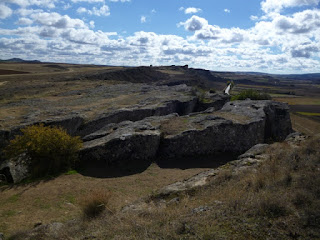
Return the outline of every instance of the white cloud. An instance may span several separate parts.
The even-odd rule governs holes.
[[[81,20],[79,19],[73,19],[66,15],[63,16],[55,12],[50,13],[44,12],[42,13],[35,13],[30,15],[30,16],[37,24],[47,26],[58,28],[87,28],[86,24]]]
[[[13,11],[18,16],[14,21],[20,25],[13,29],[0,29],[0,51],[3,58],[9,58],[13,56],[29,59],[38,59],[44,61],[51,61],[121,65],[155,65],[188,64],[193,67],[198,67],[222,71],[227,70],[282,72],[315,72],[320,70],[320,43],[320,9],[309,9],[291,14],[281,15],[281,9],[292,6],[288,3],[295,2],[296,6],[302,6],[302,1],[306,4],[313,3],[309,0],[292,0],[274,1],[274,5],[263,17],[252,16],[253,26],[247,29],[233,28],[225,28],[209,23],[207,19],[194,15],[179,24],[189,31],[187,38],[174,35],[162,35],[152,32],[137,32],[127,37],[107,32],[95,31],[95,22],[90,19],[76,19],[54,12],[45,12],[44,10],[28,7],[31,2],[35,3],[35,0],[9,0],[4,0],[6,6],[20,1],[20,6],[27,6]],[[79,13],[104,16],[110,14],[110,8],[102,8],[108,0],[86,0],[86,3],[99,3],[95,6],[77,5]],[[148,11],[150,15],[140,16],[143,23],[150,17],[152,12]],[[57,3],[59,1],[49,0],[43,2]],[[84,2],[85,0],[74,0],[72,2]],[[271,0],[266,0],[262,2],[270,4]],[[66,2],[59,5],[62,9]],[[183,7],[180,11],[186,11]]]
[[[110,2],[130,2],[132,0],[110,0]]]
[[[250,20],[255,21],[259,20],[259,17],[254,15],[251,15],[250,18]]]
[[[38,13],[45,12],[41,9],[31,9],[21,8],[15,11],[15,13],[19,15],[24,17],[27,16],[28,16],[34,13]]]
[[[63,8],[65,10],[69,9],[70,7],[71,9],[71,5],[68,3],[64,5]]]
[[[202,9],[193,7],[188,7],[190,8],[186,8],[184,11],[185,14],[194,14],[202,11]]]
[[[95,28],[95,22],[91,20],[89,23],[90,27],[91,28]]]
[[[29,6],[39,6],[49,8],[55,8],[55,4],[54,3],[58,1],[56,0],[2,0],[3,2],[11,4],[15,4],[21,7],[25,8]]]
[[[320,0],[265,0],[261,2],[261,7],[263,11],[267,13],[272,12],[279,12],[284,8],[294,7],[309,6],[317,6],[315,5],[319,4]]]
[[[193,32],[199,30],[208,25],[208,21],[206,19],[199,17],[195,15],[194,15],[185,22],[182,22],[178,24],[184,26],[186,30]]]
[[[145,23],[147,19],[146,20],[146,16],[141,16],[140,21],[141,23]]]
[[[228,9],[224,9],[225,14],[226,13],[230,13],[231,11]]]
[[[109,16],[110,14],[110,8],[106,5],[104,5],[99,8],[94,7],[90,10],[83,7],[79,7],[77,10],[77,12],[81,14],[82,13],[86,13],[90,15],[101,16]]]
[[[28,18],[26,18],[22,17],[24,18],[19,18],[19,20],[14,24],[23,25],[30,25],[34,22],[30,19]]]
[[[12,12],[12,10],[10,8],[3,4],[0,4],[0,19],[4,19],[10,16],[11,16]]]
[[[81,2],[94,3],[103,3],[106,1],[104,0],[70,0],[75,3]]]

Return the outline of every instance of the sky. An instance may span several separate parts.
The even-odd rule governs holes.
[[[183,65],[217,71],[249,71],[286,74],[320,72],[320,0],[144,0],[0,0],[0,59],[18,58],[51,62],[59,62],[124,66],[157,65]]]

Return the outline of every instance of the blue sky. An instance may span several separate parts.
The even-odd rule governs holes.
[[[254,71],[274,73],[293,73],[320,72],[320,0],[191,0],[69,0],[0,0],[0,59],[16,57],[27,59],[37,59],[43,61],[133,66],[142,65],[181,65],[188,64],[192,67],[197,67],[219,71]]]

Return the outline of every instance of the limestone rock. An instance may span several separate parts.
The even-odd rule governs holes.
[[[89,141],[84,143],[84,146],[80,153],[81,165],[93,164],[91,162],[104,162],[106,166],[111,164],[116,165],[126,165],[129,161],[144,160],[151,162],[156,155],[160,141],[160,131],[142,121],[134,123],[134,122],[127,121],[119,125],[118,128],[113,131],[109,134],[106,133],[106,136]]]
[[[254,146],[247,151],[243,154],[238,157],[238,159],[253,157],[257,156],[255,155],[260,155],[264,153],[267,149],[270,146],[267,144],[258,144]]]
[[[124,109],[120,109],[115,111],[104,113],[96,118],[95,120],[90,121],[86,124],[84,124],[78,132],[78,135],[85,136],[96,132],[100,130],[106,126],[113,123],[119,123],[125,121],[138,121],[148,117],[155,116],[159,116],[168,115],[172,113],[177,113],[180,115],[185,115],[191,113],[195,108],[197,102],[197,98],[188,96],[184,99],[161,102],[159,102],[155,105],[149,105],[145,107],[136,107]]]
[[[183,117],[178,121],[178,119],[172,119],[168,125],[169,129],[161,142],[159,153],[166,158],[181,158],[187,156],[195,156],[215,154],[221,152],[243,153],[254,145],[272,140],[283,140],[288,134],[292,132],[290,117],[287,105],[280,103],[269,101],[255,101],[248,100],[242,101],[228,102],[220,111],[214,112],[204,112]],[[170,125],[175,125],[175,121],[179,122],[179,129],[170,129]]]
[[[211,108],[213,107],[216,111],[221,109],[229,100],[230,102],[230,96],[228,95],[223,94],[219,93],[213,93],[215,94],[208,93],[205,98],[205,100],[199,100],[198,105],[196,111],[199,112],[207,110],[205,109]]]
[[[28,159],[25,154],[21,154],[21,155],[14,159],[7,160],[1,163],[0,166],[0,173],[4,175],[6,179],[6,182],[13,183],[17,183],[21,181],[30,176],[29,170]]]

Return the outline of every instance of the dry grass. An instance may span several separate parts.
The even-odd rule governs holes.
[[[95,218],[99,216],[103,213],[103,211],[107,210],[110,212],[112,212],[109,207],[108,205],[111,197],[111,193],[101,189],[97,190],[91,191],[85,196],[81,199],[80,204],[85,218],[90,219]]]
[[[299,132],[309,135],[316,135],[320,133],[320,122],[303,116],[295,114],[290,114],[292,125],[293,129]]]
[[[275,144],[268,150],[271,157],[261,164],[237,174],[233,173],[231,165],[227,166],[205,187],[189,193],[177,194],[178,200],[171,201],[166,199],[166,208],[161,208],[161,201],[154,205],[150,204],[140,211],[125,213],[119,212],[111,216],[103,217],[93,221],[77,222],[69,222],[63,229],[63,239],[86,239],[90,238],[99,239],[267,239],[320,239],[320,212],[318,208],[320,203],[320,176],[319,172],[320,138],[315,138],[309,140],[298,148],[282,143]],[[55,239],[46,232],[38,239]],[[24,238],[11,238],[14,239],[31,239],[25,233]]]
[[[320,98],[318,97],[319,98],[313,97],[315,98],[305,97],[295,97],[295,96],[293,97],[273,98],[274,101],[284,102],[289,104],[290,105],[320,105]]]
[[[187,129],[191,129],[196,128],[195,124],[191,123],[187,118],[183,117],[176,117],[169,119],[162,122],[161,125],[161,131],[164,135],[165,136],[170,135],[174,135],[182,132],[186,130]]]
[[[157,189],[192,176],[206,169],[189,169],[185,170],[175,169],[161,169],[156,164],[152,164],[148,169],[141,173],[133,175],[114,178],[96,178],[84,176],[79,174],[63,175],[53,179],[38,181],[32,183],[0,187],[0,232],[4,232],[7,235],[19,230],[32,228],[35,223],[40,222],[44,224],[54,221],[64,221],[78,217],[82,215],[80,203],[83,196],[87,195],[92,191],[99,191],[101,188],[108,192],[112,192],[112,198],[110,199],[109,206],[117,211],[123,206],[151,193]]]

